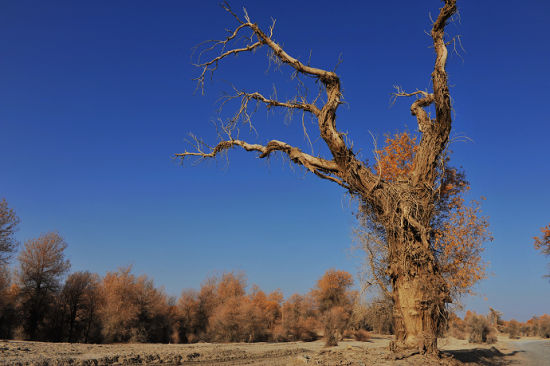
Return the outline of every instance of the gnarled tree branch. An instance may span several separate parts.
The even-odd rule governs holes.
[[[268,157],[275,152],[281,152],[287,155],[292,162],[303,166],[311,172],[324,179],[330,180],[341,185],[345,186],[344,182],[338,178],[341,174],[339,167],[334,161],[313,156],[303,152],[298,148],[281,141],[275,140],[269,141],[266,145],[256,144],[252,144],[242,140],[234,139],[220,141],[215,147],[208,147],[209,151],[205,152],[199,147],[196,149],[199,151],[175,154],[176,157],[183,159],[188,157],[209,158],[214,158],[220,153],[237,146],[241,147],[245,150],[259,152],[258,158],[263,158]]]
[[[353,192],[371,192],[378,183],[375,176],[364,164],[356,158],[351,148],[347,146],[343,136],[336,128],[336,110],[341,103],[341,94],[340,81],[336,73],[307,65],[287,53],[272,37],[274,24],[270,27],[268,33],[261,30],[259,26],[251,21],[245,10],[244,20],[240,18],[224,3],[223,8],[234,16],[239,23],[226,39],[206,42],[207,48],[199,54],[199,62],[195,65],[201,69],[201,74],[195,79],[200,87],[204,88],[204,81],[206,73],[215,71],[219,62],[231,55],[252,51],[265,45],[270,49],[276,59],[294,69],[296,74],[303,74],[317,79],[324,86],[326,93],[326,102],[321,108],[316,105],[318,97],[312,103],[308,103],[304,97],[298,98],[284,102],[268,98],[257,92],[251,93],[236,90],[236,94],[226,97],[222,105],[228,101],[237,98],[241,98],[241,105],[239,110],[226,125],[221,127],[225,130],[232,130],[239,119],[253,127],[250,117],[247,111],[249,101],[254,100],[264,104],[267,108],[274,107],[279,107],[291,110],[296,109],[311,113],[318,119],[319,133],[327,145],[333,157],[333,163],[337,165],[340,173],[338,183],[347,187]],[[251,33],[245,46],[226,49],[228,44],[237,37],[240,32],[249,29]],[[216,49],[220,49],[219,54],[206,62],[200,62],[200,58],[207,53]],[[335,178],[321,169],[310,170],[325,180]],[[238,145],[244,147],[238,140],[229,139],[218,144],[219,149],[229,142],[231,146]],[[308,165],[297,159],[297,161],[309,169]],[[201,152],[197,156],[207,157]],[[182,158],[182,154],[175,155]]]
[[[446,72],[445,68],[448,54],[444,39],[444,29],[447,21],[456,11],[456,0],[445,0],[445,5],[441,8],[438,16],[433,25],[431,34],[436,55],[432,77],[433,93],[426,95],[413,103],[411,107],[412,114],[416,116],[422,136],[414,161],[414,169],[412,173],[412,182],[415,186],[422,182],[434,182],[438,158],[447,144],[451,127],[452,118],[451,113],[452,111]],[[434,102],[435,105],[435,120],[431,119],[425,109]]]

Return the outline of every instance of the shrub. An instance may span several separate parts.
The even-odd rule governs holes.
[[[546,338],[550,338],[550,316],[545,314],[539,318],[538,335],[541,337]]]
[[[469,338],[469,343],[495,343],[497,339],[496,336],[496,332],[495,328],[491,326],[490,322],[485,316],[476,314],[471,312],[467,312],[465,319],[470,333]]]
[[[520,323],[513,319],[508,322],[505,323],[503,331],[508,334],[510,339],[519,339],[520,337]]]
[[[451,312],[447,321],[447,335],[454,337],[458,339],[465,340],[467,335],[467,325],[465,321],[458,317],[455,313]]]
[[[331,308],[323,313],[321,320],[324,326],[324,334],[326,341],[326,346],[337,346],[339,341],[343,339],[343,334],[346,329],[350,315],[349,311],[340,306],[336,306]]]
[[[371,331],[378,334],[393,334],[393,322],[392,318],[393,308],[392,300],[389,298],[382,297],[374,299],[371,303],[356,303],[353,309],[350,320],[350,327],[353,329],[363,329]]]
[[[356,291],[350,291],[350,288],[353,284],[353,280],[352,275],[345,271],[338,271],[331,269],[326,272],[317,282],[316,286],[311,292],[316,302],[316,306],[320,313],[320,320],[323,324],[324,328],[324,334],[327,346],[336,346],[339,340],[343,337],[344,331],[348,328],[348,324],[357,295]]]
[[[370,333],[367,331],[363,329],[359,329],[352,332],[353,334],[353,338],[357,341],[365,342],[369,340],[370,338]]]
[[[317,330],[319,323],[316,316],[313,299],[309,296],[305,296],[294,294],[283,304],[281,311],[281,322],[279,326],[275,328],[274,339],[281,341],[312,341],[318,339]]]

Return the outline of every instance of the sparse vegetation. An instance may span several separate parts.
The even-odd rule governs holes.
[[[487,316],[479,315],[474,312],[468,311],[466,314],[464,321],[465,321],[469,333],[469,337],[468,339],[470,343],[487,343],[491,344],[496,342],[497,330],[493,327]]]
[[[550,256],[550,224],[549,224],[545,227],[541,228],[541,235],[537,237],[534,237],[534,245],[535,249],[539,250],[542,254],[546,256]],[[550,275],[547,276],[550,277]]]

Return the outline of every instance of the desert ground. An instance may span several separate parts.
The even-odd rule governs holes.
[[[512,340],[502,337],[496,344],[490,345],[469,344],[467,341],[450,338],[440,339],[440,347],[443,351],[443,358],[438,361],[426,359],[419,355],[414,355],[400,360],[388,352],[389,336],[374,336],[367,342],[344,340],[337,347],[325,348],[323,341],[278,343],[240,343],[216,344],[210,343],[188,344],[118,344],[102,345],[13,341],[0,341],[0,365],[58,366],[65,365],[127,365],[138,364],[155,365],[159,364],[170,365],[299,365],[307,364],[318,365],[450,365],[456,364],[483,365],[550,365],[550,341],[536,338]]]

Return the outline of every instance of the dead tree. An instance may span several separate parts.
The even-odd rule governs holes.
[[[319,177],[336,183],[358,198],[372,220],[383,227],[389,250],[389,274],[393,291],[395,340],[391,345],[394,350],[411,349],[424,353],[437,353],[437,332],[445,315],[445,304],[450,302],[449,292],[437,266],[431,244],[431,225],[437,193],[438,163],[448,141],[451,128],[451,103],[445,67],[448,53],[444,33],[446,23],[456,10],[456,0],[444,0],[444,4],[430,31],[436,56],[432,77],[432,91],[396,92],[397,97],[417,97],[411,106],[411,112],[416,118],[421,138],[413,163],[414,167],[408,178],[391,182],[374,173],[373,168],[359,159],[336,126],[336,113],[342,101],[340,79],[336,73],[307,65],[287,53],[273,38],[273,24],[265,33],[257,24],[252,22],[245,10],[243,20],[225,4],[224,8],[239,22],[225,39],[204,42],[197,64],[201,72],[197,79],[199,89],[203,89],[205,78],[215,71],[220,63],[230,56],[253,51],[263,47],[269,50],[272,60],[293,69],[294,74],[312,78],[320,85],[326,96],[309,101],[302,95],[286,102],[255,92],[236,91],[225,100],[240,100],[240,108],[231,120],[220,123],[221,139],[215,146],[209,146],[195,137],[196,150],[175,155],[181,159],[191,157],[212,158],[234,147],[240,147],[247,151],[257,152],[262,159],[280,151],[294,163],[302,166]],[[299,148],[278,140],[272,140],[263,145],[249,143],[239,138],[237,125],[241,120],[253,126],[248,110],[249,102],[262,104],[268,108],[279,108],[311,115],[318,123],[319,134],[330,151],[332,157],[326,158],[305,153]],[[243,32],[250,32],[245,45],[241,47],[231,47],[233,41],[241,36]],[[435,106],[435,118],[431,117],[426,109]],[[200,59],[215,51],[215,56],[205,61]]]

